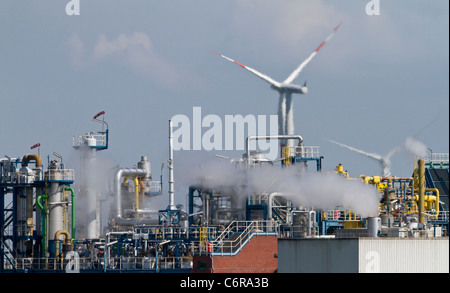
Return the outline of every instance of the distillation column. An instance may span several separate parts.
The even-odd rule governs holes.
[[[82,160],[84,164],[84,172],[85,176],[83,176],[83,188],[85,191],[84,208],[85,212],[84,217],[85,217],[86,233],[85,237],[89,239],[94,239],[100,237],[100,233],[99,220],[97,220],[97,194],[95,178],[94,174],[96,171],[96,149],[89,147],[85,148],[82,154],[83,156]],[[96,143],[95,138],[86,138],[87,144],[89,146]]]

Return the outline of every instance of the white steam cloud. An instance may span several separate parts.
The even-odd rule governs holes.
[[[251,168],[232,164],[227,161],[218,159],[206,161],[201,165],[190,169],[190,182],[195,183],[214,190],[226,192],[232,189],[239,196],[245,197],[253,193],[271,193],[276,192],[285,194],[288,199],[294,202],[297,206],[312,207],[316,209],[325,210],[333,209],[338,206],[344,209],[351,209],[362,217],[378,216],[378,207],[380,196],[375,187],[365,184],[359,180],[347,179],[337,174],[331,173],[327,174],[321,173],[303,173],[299,176],[295,167],[289,168],[281,168],[277,166],[270,166]]]
[[[412,137],[407,137],[404,144],[405,149],[412,154],[417,156],[420,157],[425,157],[427,153],[427,146],[421,142],[417,140]]]
[[[119,63],[130,69],[134,72],[158,83],[158,84],[172,89],[176,84],[189,85],[195,87],[202,86],[202,81],[195,75],[179,67],[176,63],[169,60],[157,51],[151,39],[146,33],[140,32],[135,32],[128,34],[120,34],[114,37],[109,38],[104,35],[99,35],[93,47],[88,48],[80,37],[76,34],[72,35],[67,41],[65,45],[69,47],[69,56],[72,67],[79,70],[89,68],[90,66],[108,62]]]
[[[96,155],[88,146],[82,145],[79,149],[72,152],[67,165],[75,169],[75,182],[73,187],[75,191],[75,209],[76,215],[75,219],[76,235],[78,237],[94,238],[95,236],[88,234],[96,231],[102,234],[103,225],[107,223],[107,218],[109,211],[110,205],[113,175],[117,164],[112,158],[102,153],[97,152]],[[97,218],[96,211],[97,204],[99,205],[100,211],[100,218]],[[98,227],[93,227],[94,223]]]

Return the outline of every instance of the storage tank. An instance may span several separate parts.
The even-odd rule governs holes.
[[[151,172],[151,165],[149,161],[147,160],[147,156],[141,156],[141,162],[140,160],[137,164],[137,168],[140,169],[145,169],[147,172],[147,177],[152,177]]]
[[[47,203],[49,212],[48,221],[48,236],[49,240],[53,240],[57,231],[64,229],[64,214],[63,205],[65,204],[63,196],[63,186],[58,182],[53,182],[48,184],[48,201]],[[59,168],[58,170],[54,164],[47,172],[46,177],[48,181],[61,181],[63,178]]]
[[[367,236],[370,237],[378,237],[378,234],[381,230],[381,218],[377,217],[369,217],[366,219],[367,227]]]

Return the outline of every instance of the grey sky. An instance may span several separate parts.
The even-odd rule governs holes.
[[[306,145],[319,145],[324,158],[324,169],[329,170],[341,162],[352,176],[379,174],[379,165],[373,161],[326,141],[331,139],[368,151],[383,155],[404,142],[408,136],[414,136],[435,152],[449,152],[449,2],[445,0],[380,0],[381,12],[380,16],[368,16],[365,12],[366,0],[333,1],[329,0],[263,0],[231,1],[183,0],[149,1],[81,0],[81,16],[67,16],[65,11],[66,0],[31,1],[1,0],[0,9],[0,155],[19,156],[32,152],[29,148],[37,142],[41,142],[41,155],[45,157],[55,151],[68,158],[73,155],[72,136],[98,130],[100,126],[89,119],[103,109],[110,127],[110,149],[104,153],[123,167],[131,167],[145,154],[152,163],[154,175],[158,176],[160,163],[168,158],[168,119],[177,114],[192,115],[192,107],[201,105],[203,115],[214,114],[222,117],[228,114],[273,115],[277,113],[278,93],[270,89],[268,84],[235,65],[213,54],[209,50],[218,51],[277,80],[284,80],[328,35],[339,22],[344,21],[340,30],[308,65],[296,80],[299,85],[308,80],[309,94],[294,96],[295,132],[303,136]],[[398,176],[411,176],[414,161],[408,153],[401,152],[392,157],[392,174]],[[176,152],[175,160],[193,156],[192,152]],[[243,152],[212,152],[237,158]]]

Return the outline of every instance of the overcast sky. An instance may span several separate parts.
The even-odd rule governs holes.
[[[326,141],[332,139],[371,152],[383,155],[413,136],[435,152],[449,152],[449,2],[445,0],[380,0],[380,15],[368,16],[365,10],[368,0],[234,0],[222,1],[200,0],[133,0],[127,1],[105,0],[80,0],[80,16],[68,16],[65,10],[68,0],[0,0],[0,156],[18,157],[33,152],[30,147],[36,143],[41,143],[40,153],[43,158],[57,151],[67,159],[73,155],[72,136],[101,129],[90,119],[97,113],[103,110],[110,127],[110,149],[102,153],[124,167],[132,167],[144,154],[151,160],[154,175],[159,176],[159,165],[168,158],[168,120],[174,115],[181,114],[192,117],[192,107],[201,106],[203,115],[276,115],[278,105],[278,93],[270,89],[269,85],[248,72],[209,51],[218,51],[277,80],[284,80],[303,60],[307,58],[342,20],[342,25],[334,37],[307,66],[296,80],[299,85],[308,80],[308,95],[294,95],[295,132],[303,137],[306,145],[318,145],[324,158],[323,168],[328,171],[341,162],[354,178],[360,174],[380,175],[380,164]],[[396,176],[411,176],[414,159],[404,150],[393,157],[392,173]],[[175,152],[175,168],[186,158],[195,157],[200,151]],[[241,156],[242,151],[212,151],[209,155]]]

